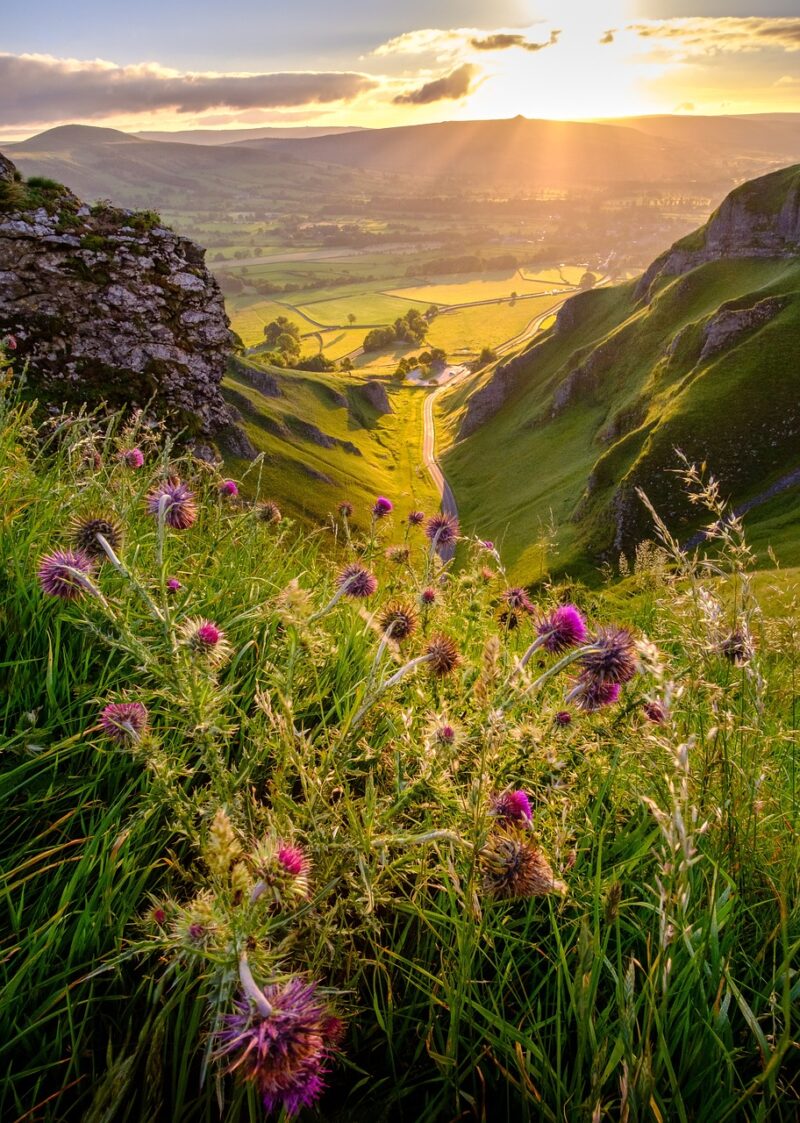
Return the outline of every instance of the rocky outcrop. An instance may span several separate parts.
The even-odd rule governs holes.
[[[526,351],[506,362],[498,365],[487,382],[470,396],[458,432],[458,441],[467,438],[499,411],[509,397],[517,383],[518,377],[530,366],[531,358],[530,353]]]
[[[703,346],[699,357],[701,361],[714,355],[735,343],[743,336],[767,323],[786,306],[786,298],[773,297],[764,299],[748,307],[738,307],[728,304],[722,305],[716,314],[705,325],[703,333]]]
[[[232,339],[220,289],[204,265],[204,250],[162,226],[155,214],[126,211],[104,204],[88,207],[66,189],[44,180],[21,184],[10,161],[2,159],[0,170],[0,333],[15,336],[18,356],[27,366],[27,382],[41,398],[57,404],[106,403],[113,408],[144,407],[194,438],[210,438],[227,429],[232,423],[219,389]]]
[[[388,414],[393,412],[386,390],[383,384],[374,380],[366,381],[362,386],[356,388],[354,392],[361,398],[372,408],[380,414]]]
[[[800,164],[748,182],[731,192],[703,228],[676,243],[652,263],[640,280],[635,291],[635,298],[650,301],[657,280],[682,275],[704,263],[722,258],[775,257],[797,254],[800,250]]]

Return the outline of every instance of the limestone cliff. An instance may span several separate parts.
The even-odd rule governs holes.
[[[28,384],[41,399],[55,404],[106,403],[113,408],[142,406],[193,438],[211,438],[225,434],[233,423],[219,389],[232,341],[220,288],[205,266],[203,249],[161,225],[157,215],[123,210],[102,202],[89,208],[67,189],[44,179],[22,183],[12,163],[0,155],[0,335],[14,335],[17,345],[16,355],[27,365]]]

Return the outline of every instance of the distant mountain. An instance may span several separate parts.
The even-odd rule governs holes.
[[[772,542],[784,562],[800,565],[800,369],[796,359],[800,326],[800,164],[746,183],[730,194],[706,225],[661,255],[638,281],[581,294],[567,301],[547,335],[513,359],[445,396],[446,423],[455,441],[443,460],[466,523],[504,544],[516,578],[530,577],[538,564],[537,526],[553,514],[560,531],[559,564],[576,572],[628,553],[653,530],[635,489],[644,488],[682,541],[692,536],[703,516],[687,502],[675,477],[676,447],[707,466],[719,478],[723,495],[747,509],[761,545]]]
[[[123,143],[136,144],[137,138],[122,131],[110,128],[74,124],[51,128],[24,141],[5,145],[4,150],[12,151],[39,152],[60,152],[90,148]]]
[[[134,134],[138,139],[213,146],[235,144],[239,145],[263,139],[309,138],[360,131],[365,131],[356,126],[305,126],[303,127],[265,127],[249,129],[200,129],[176,131],[144,131]]]

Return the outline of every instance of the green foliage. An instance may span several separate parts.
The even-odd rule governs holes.
[[[764,620],[753,597],[749,554],[735,522],[723,532],[714,578],[672,549],[643,549],[624,582],[599,595],[577,586],[544,590],[540,612],[570,596],[596,623],[625,623],[640,637],[643,666],[616,706],[557,725],[569,681],[542,649],[523,671],[518,661],[537,633],[529,619],[510,631],[496,615],[505,579],[498,556],[465,541],[460,568],[442,567],[419,530],[407,530],[409,557],[384,557],[392,516],[359,532],[339,517],[303,534],[219,493],[219,478],[206,464],[173,458],[158,434],[134,424],[123,432],[74,416],[34,430],[30,413],[6,397],[0,425],[2,634],[3,813],[2,1117],[206,1120],[254,1121],[264,1116],[255,1098],[214,1060],[214,1032],[231,1006],[243,949],[258,983],[298,975],[321,982],[324,1001],[346,1017],[345,1063],[335,1065],[320,1109],[325,1119],[440,1121],[460,1116],[531,1120],[611,1118],[789,1123],[797,1118],[798,819],[796,691],[797,617]],[[523,837],[545,854],[567,894],[501,901],[487,891],[487,843],[498,836],[490,796],[511,787],[529,792],[535,820]],[[71,518],[91,511],[109,514],[121,524],[120,562],[105,561],[93,581],[101,593],[64,604],[43,596],[35,577],[36,557],[68,542]],[[176,473],[195,491],[200,517],[188,531],[170,531],[147,511],[146,496]],[[312,861],[307,887],[278,880],[255,902],[253,888],[277,838],[299,845]],[[381,642],[376,623],[390,598],[413,603],[431,582],[439,594],[408,642]],[[142,701],[150,712],[150,731],[115,743],[98,728],[100,709],[121,699]],[[396,674],[440,630],[452,635],[463,659],[451,675],[434,679],[424,665]],[[367,604],[331,600],[340,566],[356,562],[377,571],[379,591]],[[225,658],[208,663],[186,642],[188,623],[209,618],[225,630]],[[758,654],[738,667],[721,655],[720,640],[735,631],[754,637]],[[688,472],[697,500],[716,518],[719,496]],[[645,720],[642,705],[657,698],[668,708],[663,725]],[[118,455],[136,444],[145,454],[145,466],[132,470]]]
[[[363,348],[365,352],[375,351],[390,346],[398,342],[405,342],[412,346],[421,343],[427,334],[429,327],[428,319],[417,309],[411,308],[403,316],[396,319],[393,325],[371,330],[364,339]]]

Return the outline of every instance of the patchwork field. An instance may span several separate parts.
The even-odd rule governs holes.
[[[283,315],[298,327],[301,333],[313,331],[315,327],[306,318],[294,309],[256,295],[242,295],[226,297],[226,305],[232,328],[242,339],[247,348],[263,342],[263,330],[267,323]]]
[[[509,299],[514,292],[521,296],[542,293],[545,284],[557,283],[527,278],[519,271],[508,270],[503,272],[494,272],[481,274],[451,275],[433,283],[410,287],[399,288],[390,292],[391,296],[430,304],[445,305],[472,303],[485,300]],[[562,288],[564,281],[559,282]]]
[[[332,326],[347,325],[349,315],[355,315],[357,324],[365,326],[381,326],[392,323],[396,318],[403,316],[408,309],[414,307],[424,311],[415,300],[397,298],[393,295],[386,295],[380,292],[363,292],[338,298],[315,301],[298,306],[298,311],[317,322]]]

